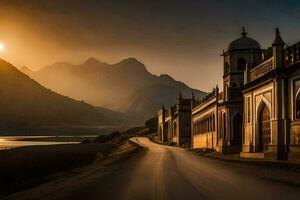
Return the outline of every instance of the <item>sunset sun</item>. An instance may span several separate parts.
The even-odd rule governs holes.
[[[2,43],[0,43],[0,51],[4,51],[5,47],[6,46]]]

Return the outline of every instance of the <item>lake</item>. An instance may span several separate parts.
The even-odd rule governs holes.
[[[24,133],[12,133],[12,136],[5,132],[5,136],[0,136],[0,150],[20,147],[27,146],[48,145],[67,144],[77,144],[87,139],[93,139],[99,135],[108,134],[114,131],[122,131],[126,130],[132,127],[124,126],[48,126],[43,130],[37,130],[40,132],[33,132],[34,135],[24,135]]]
[[[84,140],[88,139],[92,139],[98,136],[96,135],[77,135],[75,136],[0,136],[0,150],[20,147],[27,146],[53,145],[66,144],[75,144],[79,143]]]

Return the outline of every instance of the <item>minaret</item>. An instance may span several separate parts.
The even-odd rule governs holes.
[[[285,138],[287,119],[286,111],[285,107],[287,100],[288,92],[287,85],[282,77],[278,76],[276,81],[275,84],[275,111],[276,109],[275,116],[276,120],[272,121],[271,127],[278,127],[276,128],[278,129],[271,134],[275,134],[271,137],[276,139],[274,143],[277,145],[277,159],[281,159],[286,157],[285,153]],[[279,29],[277,27],[276,29],[276,36],[274,41],[272,45],[273,52],[274,66],[275,68],[279,68],[284,67],[284,46],[285,44],[280,35]]]
[[[273,50],[274,66],[275,68],[282,67],[283,67],[284,55],[284,46],[285,44],[280,35],[279,28],[276,28],[276,36],[274,41],[273,42],[272,46]]]

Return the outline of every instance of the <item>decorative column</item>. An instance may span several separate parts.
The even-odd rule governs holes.
[[[278,73],[275,79],[275,119],[271,122],[272,128],[272,145],[276,145],[269,150],[276,153],[276,159],[284,159],[285,157],[285,141],[284,120],[285,122],[284,115],[284,103],[285,90],[286,90],[284,82],[284,77],[283,77],[279,74]],[[272,45],[273,50],[274,68],[279,70],[280,68],[284,67],[284,46],[285,44],[280,35],[279,29],[277,27],[276,32],[276,36],[274,41]]]

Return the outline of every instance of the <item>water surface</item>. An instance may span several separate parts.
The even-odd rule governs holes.
[[[86,139],[91,139],[97,137],[94,135],[85,135],[81,136],[0,136],[0,150],[20,147],[27,146],[53,145],[64,144],[76,144]]]

